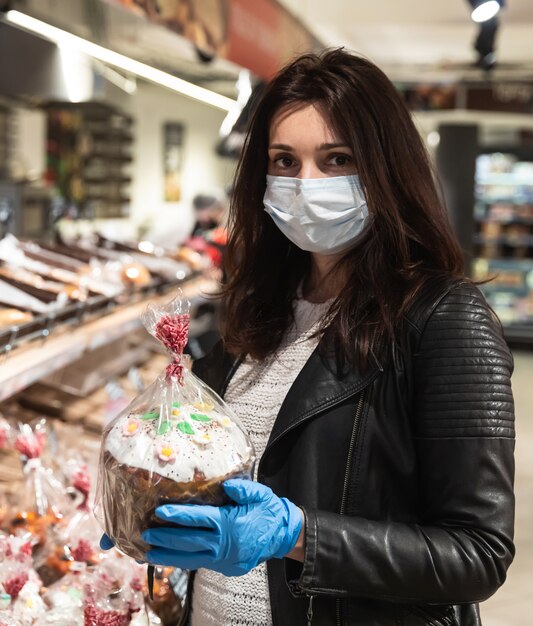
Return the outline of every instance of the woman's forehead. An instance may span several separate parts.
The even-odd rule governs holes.
[[[269,131],[269,143],[275,143],[279,142],[283,139],[282,143],[290,143],[289,139],[296,142],[306,138],[315,138],[320,139],[319,143],[338,142],[341,138],[326,115],[325,116],[320,106],[314,103],[299,103],[296,105],[289,105],[278,110],[273,116]]]

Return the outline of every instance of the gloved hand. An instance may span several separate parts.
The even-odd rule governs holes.
[[[115,547],[115,543],[108,535],[104,533],[101,537],[99,543],[100,549],[104,550],[105,551]],[[135,561],[139,564],[144,564],[145,562],[143,561],[137,560]]]
[[[266,486],[249,480],[231,479],[222,484],[225,492],[237,504],[218,507],[199,505],[164,505],[156,508],[156,515],[161,519],[179,526],[168,528],[153,528],[143,532],[143,541],[155,547],[146,553],[146,560],[151,564],[176,567],[191,570],[202,568],[213,570],[228,576],[237,576],[245,574],[262,562],[272,558],[282,558],[294,548],[299,535],[303,520],[303,512],[286,498],[279,498]]]
[[[115,545],[113,541],[108,535],[104,533],[100,539],[99,545],[102,550],[108,550],[114,547],[114,545]]]

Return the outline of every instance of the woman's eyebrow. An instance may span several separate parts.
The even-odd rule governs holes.
[[[326,143],[320,144],[317,148],[317,150],[321,151],[333,149],[338,148],[350,148],[347,143],[341,142],[336,142],[334,143]],[[293,149],[292,146],[285,144],[280,144],[276,143],[269,146],[269,149],[276,149],[287,150],[289,151]]]
[[[288,151],[292,150],[292,147],[286,144],[271,144],[269,147],[269,149],[275,149],[288,150]]]
[[[347,143],[341,142],[338,142],[334,143],[324,143],[319,146],[318,145],[318,150],[328,150],[338,148],[350,148]]]

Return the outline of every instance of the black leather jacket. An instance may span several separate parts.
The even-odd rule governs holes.
[[[514,416],[510,380],[513,362],[498,325],[479,290],[469,283],[441,283],[425,290],[406,317],[403,350],[394,347],[385,364],[374,360],[364,373],[338,370],[335,360],[315,350],[295,381],[281,407],[258,469],[258,479],[305,509],[305,563],[284,559],[268,561],[267,568],[273,622],[275,626],[335,625],[380,626],[448,625],[472,626],[481,624],[477,603],[491,596],[504,581],[514,554],[513,537],[514,504],[513,489]],[[222,396],[238,364],[219,347],[195,366],[196,373]]]

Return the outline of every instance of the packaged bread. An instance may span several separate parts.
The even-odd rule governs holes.
[[[219,506],[229,502],[221,485],[227,478],[252,476],[255,457],[253,446],[241,423],[219,396],[183,365],[183,350],[187,341],[189,321],[189,303],[178,298],[161,308],[150,306],[142,318],[148,331],[165,345],[173,360],[157,379],[105,428],[102,441],[97,492],[97,513],[106,532],[122,551],[135,559],[143,560],[148,546],[141,540],[141,534],[147,527],[157,525],[159,520],[154,514],[155,507],[165,503],[198,503]]]

